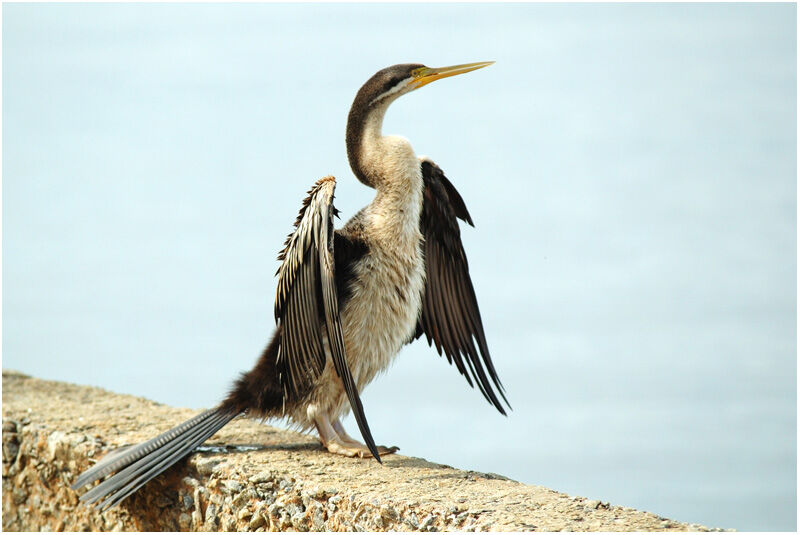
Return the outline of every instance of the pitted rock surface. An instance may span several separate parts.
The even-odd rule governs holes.
[[[397,454],[385,457],[383,467],[372,460],[342,458],[323,451],[316,438],[271,427],[240,417],[229,424],[186,460],[181,461],[113,509],[102,513],[78,501],[79,494],[68,488],[78,475],[113,448],[146,440],[194,415],[196,411],[172,408],[142,398],[112,393],[101,389],[37,379],[7,370],[3,374],[3,530],[104,531],[448,531],[709,531],[706,527],[676,521],[597,500],[569,496],[542,487],[522,484],[496,475],[462,470]]]

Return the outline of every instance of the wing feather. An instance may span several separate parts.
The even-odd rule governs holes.
[[[381,461],[367,422],[355,382],[347,364],[342,328],[340,320],[334,257],[334,234],[333,217],[337,213],[333,205],[335,182],[334,177],[326,177],[319,180],[308,193],[295,223],[295,231],[287,237],[284,248],[278,257],[282,262],[277,273],[279,279],[275,305],[275,315],[281,337],[278,355],[278,368],[284,396],[298,399],[306,395],[324,369],[326,359],[325,340],[331,356],[335,371],[341,380],[363,438],[375,458]]]
[[[461,196],[439,167],[429,159],[422,159],[421,164],[424,187],[423,206],[420,225],[425,241],[424,249],[426,274],[426,284],[422,304],[422,311],[416,334],[416,339],[424,333],[429,344],[434,346],[439,354],[444,354],[450,364],[454,364],[471,387],[475,383],[482,395],[503,414],[507,414],[496,393],[495,388],[510,409],[502,386],[491,359],[473,286],[469,274],[468,263],[460,236],[458,218],[473,226],[472,219]]]

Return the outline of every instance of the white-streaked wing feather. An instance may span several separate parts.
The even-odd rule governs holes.
[[[295,224],[295,231],[288,236],[284,248],[278,257],[282,262],[277,273],[279,279],[275,307],[275,315],[281,334],[278,356],[278,368],[284,395],[299,398],[306,394],[324,369],[326,357],[323,335],[327,338],[334,368],[341,379],[363,438],[375,458],[381,461],[367,422],[358,391],[347,363],[337,295],[334,255],[334,228],[333,224],[335,179],[329,176],[321,179],[312,187],[304,201]]]

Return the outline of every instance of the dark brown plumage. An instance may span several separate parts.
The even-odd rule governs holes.
[[[481,392],[502,414],[507,414],[492,387],[492,383],[508,405],[502,385],[492,363],[473,286],[469,274],[468,262],[461,241],[457,218],[474,226],[463,199],[438,166],[430,160],[423,160],[421,164],[424,187],[424,199],[420,224],[425,239],[426,283],[420,320],[414,338],[418,338],[424,333],[430,345],[434,345],[440,355],[444,352],[448,362],[453,363],[472,387],[471,375]],[[490,383],[483,365],[489,371]]]

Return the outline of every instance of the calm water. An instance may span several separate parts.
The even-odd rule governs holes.
[[[478,227],[463,234],[491,348],[515,411],[503,419],[432,350],[420,342],[405,349],[390,372],[367,389],[363,401],[377,442],[402,446],[402,452],[461,467],[486,471],[687,521],[746,530],[796,529],[796,14],[795,5],[236,5],[3,5],[3,11],[3,366],[47,378],[97,385],[179,406],[210,407],[224,394],[232,378],[253,363],[272,330],[275,258],[307,188],[324,173],[340,177],[336,203],[347,218],[372,198],[348,171],[343,142],[346,114],[356,90],[375,70],[394,63],[412,61],[438,65],[496,59],[491,68],[434,84],[399,100],[389,112],[384,131],[408,136],[418,153],[433,156],[461,191]]]

